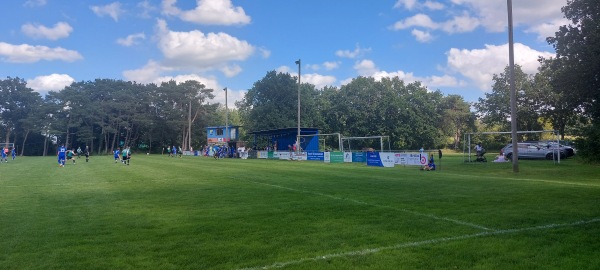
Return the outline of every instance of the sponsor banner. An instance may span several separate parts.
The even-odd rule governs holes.
[[[396,153],[394,158],[395,160],[395,164],[404,165],[409,165],[422,166],[427,164],[428,162],[428,158],[426,154],[414,153]]]
[[[240,154],[240,157],[242,159],[248,159],[249,155],[247,151],[242,151],[238,153]]]
[[[257,151],[256,156],[257,158],[261,159],[265,159],[269,158],[269,152],[265,151]]]
[[[344,153],[342,152],[330,152],[330,162],[333,163],[340,163],[344,162]]]
[[[295,153],[292,153],[292,158],[293,160],[306,161],[307,159],[307,153],[305,152],[297,153],[293,152]]]
[[[350,152],[344,152],[344,162],[349,163],[347,162],[352,162],[352,154],[354,153]]]
[[[285,159],[283,160],[287,159],[288,160],[292,158],[291,153],[292,152],[275,152],[277,153],[273,156],[278,156],[278,159]]]
[[[367,157],[365,152],[353,152],[352,155],[352,162],[360,162],[365,163],[367,161]]]
[[[276,152],[274,152],[270,151],[269,153],[268,151],[268,159],[278,159],[278,155],[276,155]]]
[[[395,156],[394,153],[380,152],[367,152],[367,165],[369,166],[390,167],[394,167],[395,160]]]
[[[307,155],[307,160],[320,161],[324,161],[324,152],[308,152]]]
[[[395,163],[395,159],[394,158],[395,154],[393,153],[387,152],[383,153],[379,152],[380,158],[384,167],[394,167]]]
[[[383,165],[379,156],[379,153],[377,152],[367,152],[367,165],[370,166],[383,166]]]
[[[330,152],[324,152],[324,162],[326,163],[330,163]]]

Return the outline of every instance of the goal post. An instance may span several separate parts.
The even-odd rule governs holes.
[[[14,143],[0,143],[0,148],[4,148],[13,149],[14,147]]]
[[[342,146],[345,147],[345,145],[346,141],[348,145],[347,149],[348,151],[352,151],[352,147],[351,142],[355,140],[363,140],[361,141],[372,140],[379,141],[379,146],[380,152],[386,152],[385,148],[384,150],[385,144],[386,139],[387,141],[387,151],[391,151],[391,146],[389,136],[364,136],[362,137],[343,137],[341,138],[342,142]]]
[[[297,138],[301,146],[305,141],[306,140],[312,140],[312,138],[317,137],[318,141],[319,148],[321,148],[321,141],[323,141],[323,149],[326,149],[327,145],[326,142],[326,138],[337,138],[338,149],[343,152],[342,135],[339,133],[328,133],[326,134],[316,134],[298,135]]]

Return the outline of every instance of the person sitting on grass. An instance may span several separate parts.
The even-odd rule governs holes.
[[[500,153],[493,162],[507,162],[507,161],[503,154],[501,153]]]
[[[423,166],[421,169],[422,170],[431,171],[436,169],[436,164],[435,166],[433,154],[431,154],[430,157],[428,164]]]

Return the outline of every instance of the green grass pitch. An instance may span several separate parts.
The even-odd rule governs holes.
[[[308,161],[248,160],[195,157],[172,158],[158,155],[134,155],[129,166],[114,162],[111,156],[93,156],[88,163],[82,158],[59,169],[55,157],[21,157],[0,165],[0,269],[600,269],[600,170],[598,166],[580,164],[570,159],[554,165],[551,161],[521,161],[519,174],[514,174],[510,163],[464,163],[461,155],[446,154],[437,171],[421,171],[414,167],[377,168],[359,164],[330,164]]]

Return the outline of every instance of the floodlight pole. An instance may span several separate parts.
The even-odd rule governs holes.
[[[297,128],[296,153],[299,154],[300,152],[300,137],[301,133],[300,122],[300,110],[301,106],[300,99],[300,95],[301,75],[301,58],[294,62],[298,65],[298,86],[297,92],[298,98],[298,102],[297,109],[298,107],[297,114]]]
[[[226,140],[229,138],[228,123],[228,110],[227,93],[228,89],[226,86],[223,90],[225,91],[225,97],[226,115],[226,121],[225,128],[226,136],[223,138],[225,139],[227,147],[229,144],[229,140]]]
[[[511,118],[511,129],[513,152],[512,162],[514,174],[519,172],[518,159],[518,148],[517,125],[517,117],[516,94],[514,72],[514,51],[513,28],[512,4],[512,0],[507,0],[508,22],[509,44],[509,60],[510,82],[510,96]]]

